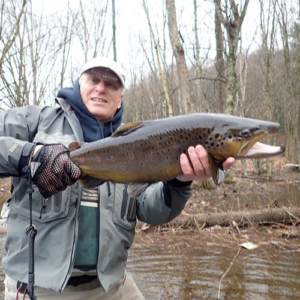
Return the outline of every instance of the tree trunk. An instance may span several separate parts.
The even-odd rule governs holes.
[[[184,50],[179,38],[179,33],[177,23],[176,13],[175,0],[166,0],[166,4],[168,15],[168,22],[170,38],[172,46],[174,56],[175,56],[177,68],[179,85],[180,94],[182,105],[182,113],[184,114],[188,113],[192,111],[191,100],[191,95],[189,82],[188,75],[188,70],[185,58]]]
[[[116,44],[116,29],[115,12],[115,0],[112,0],[112,14],[113,18],[112,22],[113,38],[112,37],[113,48],[114,60],[117,61],[117,57]]]
[[[217,45],[216,54],[216,68],[217,72],[216,83],[216,87],[217,91],[216,94],[218,106],[218,111],[220,112],[224,112],[225,108],[226,91],[225,80],[225,70],[224,49],[224,44],[223,33],[220,19],[219,19],[217,10],[217,6],[220,6],[220,0],[215,0],[217,1],[217,5],[215,5],[215,29],[216,47]]]
[[[197,0],[194,0],[194,29],[195,39],[194,54],[195,62],[196,78],[197,78],[195,82],[195,93],[193,93],[193,98],[195,99],[193,107],[196,112],[202,112],[203,110],[203,88],[202,69],[200,59],[200,45],[198,35],[198,28],[197,7]]]
[[[237,93],[238,89],[236,67],[237,55],[238,43],[242,25],[246,13],[249,0],[246,0],[244,5],[241,9],[241,13],[239,12],[238,7],[234,0],[230,0],[230,7],[228,10],[228,0],[226,2],[225,17],[219,0],[214,0],[216,8],[216,12],[220,21],[223,25],[226,30],[227,34],[228,52],[226,60],[227,66],[227,73],[226,96],[225,113],[229,114],[233,114],[235,112],[237,101]]]

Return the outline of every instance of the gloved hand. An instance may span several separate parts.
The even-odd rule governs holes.
[[[48,144],[50,145],[36,146],[35,153],[32,158],[30,163],[32,180],[39,189],[41,194],[45,199],[55,194],[60,191],[65,190],[68,186],[73,184],[81,177],[82,171],[69,157],[69,151],[64,145],[60,144]],[[39,149],[36,147],[40,147]]]

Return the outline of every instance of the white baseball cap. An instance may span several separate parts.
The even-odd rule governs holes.
[[[80,74],[81,75],[88,70],[95,68],[101,68],[108,69],[115,73],[120,81],[123,88],[125,87],[125,76],[124,72],[117,62],[106,57],[96,57],[98,58],[93,58],[86,63],[83,67]],[[115,79],[105,72],[102,73],[97,71],[96,73],[101,75],[105,77],[109,77],[113,79]]]

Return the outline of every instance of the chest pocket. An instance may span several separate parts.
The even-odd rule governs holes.
[[[136,223],[136,215],[137,211],[136,202],[136,198],[132,197],[129,196],[127,190],[127,185],[123,185],[117,184],[116,186],[116,190],[114,202],[113,213],[113,219],[114,223],[118,225],[127,229],[131,229],[135,227]],[[123,187],[122,189],[120,188]]]

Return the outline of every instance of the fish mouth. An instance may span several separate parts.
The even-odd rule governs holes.
[[[281,154],[285,151],[285,147],[283,146],[274,146],[265,144],[260,142],[255,142],[250,149],[244,154],[242,156],[238,155],[238,158],[265,158]],[[241,148],[240,153],[242,150]]]

